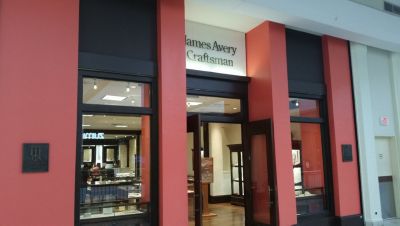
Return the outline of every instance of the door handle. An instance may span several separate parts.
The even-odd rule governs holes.
[[[273,202],[269,202],[269,206],[272,207],[274,203]]]

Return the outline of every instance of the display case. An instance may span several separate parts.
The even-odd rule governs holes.
[[[149,202],[142,202],[142,185],[140,179],[136,178],[132,175],[127,175],[123,173],[116,173],[112,175],[108,173],[104,173],[105,177],[101,176],[100,180],[88,181],[80,188],[80,220],[86,220],[95,219],[118,216],[131,215],[137,215],[146,216],[149,208]]]
[[[302,149],[301,145],[301,141],[296,140],[292,140],[292,156],[293,170],[295,190],[297,211],[297,215],[304,215],[313,214],[321,212],[325,204],[324,195],[324,188],[321,186],[315,186],[315,184],[321,184],[320,178],[320,171],[307,170],[308,161],[305,161],[305,166],[303,163]]]
[[[226,145],[229,147],[230,153],[231,178],[231,203],[235,205],[244,205],[244,182],[243,161],[243,149],[242,144],[233,144],[229,145]]]
[[[302,163],[301,147],[301,143],[300,141],[292,140],[292,156],[293,172],[294,178],[295,192],[296,196],[300,195],[300,194],[304,193],[304,186],[303,182],[304,180],[303,176]]]

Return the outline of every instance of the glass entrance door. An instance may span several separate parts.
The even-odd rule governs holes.
[[[259,120],[261,121],[249,122],[247,128],[247,146],[249,151],[247,152],[247,160],[249,161],[248,168],[248,175],[251,179],[249,184],[246,185],[250,195],[249,200],[246,204],[246,225],[263,226],[272,226],[276,225],[275,208],[276,204],[274,180],[274,174],[273,157],[274,151],[272,143],[272,129],[271,120]]]
[[[201,151],[201,123],[199,113],[191,116],[187,117],[187,134],[191,143],[190,145],[192,148],[192,164],[193,174],[191,178],[188,178],[188,188],[189,210],[189,222],[194,222],[195,226],[202,226],[202,211],[201,188],[201,173],[200,169]]]

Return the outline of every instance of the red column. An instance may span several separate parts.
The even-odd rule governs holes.
[[[160,194],[160,225],[167,226],[184,226],[188,224],[187,172],[186,133],[186,80],[185,57],[185,33],[184,0],[158,0],[158,47],[159,115],[159,157],[160,161],[159,166],[160,178],[159,182]]]
[[[265,22],[246,34],[247,62],[247,73],[251,80],[249,86],[249,117],[250,121],[268,118],[272,118],[273,122],[275,153],[277,197],[278,201],[277,209],[278,215],[278,221],[280,226],[287,226],[296,224],[296,210],[291,152],[290,119],[288,101],[289,102],[286,53],[285,29],[284,25],[269,22]]]
[[[322,37],[323,46],[324,70],[327,91],[327,95],[329,122],[330,138],[332,159],[334,194],[335,212],[337,216],[355,215],[360,213],[360,197],[357,152],[354,115],[351,78],[349,61],[348,46],[347,41],[327,36]],[[341,144],[352,144],[353,162],[342,162]]]
[[[17,0],[1,0],[0,7],[0,105],[1,131],[0,142],[1,146],[0,155],[1,162],[0,167],[1,175],[0,198],[0,225],[24,226],[74,225],[74,205],[77,117],[78,32],[79,0],[33,0],[29,1]],[[49,171],[45,173],[22,173],[22,144],[31,142],[36,143],[40,142],[49,143]]]
[[[142,191],[142,201],[147,202],[151,201],[150,198],[150,186],[157,186],[150,184],[150,175],[151,169],[150,158],[151,160],[150,152],[151,148],[150,129],[150,116],[143,115],[141,118],[141,137],[140,135],[141,140],[140,145],[141,143],[140,149],[141,169]],[[145,85],[142,92],[143,100],[143,106],[150,107],[150,86]]]

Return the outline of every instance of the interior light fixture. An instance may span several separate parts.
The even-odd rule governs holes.
[[[95,115],[89,114],[83,114],[84,117],[93,117]]]
[[[134,89],[138,87],[134,84],[133,83],[130,87]]]
[[[130,83],[129,82],[127,83],[126,92],[130,92]]]
[[[95,90],[99,89],[98,88],[97,84],[96,79],[94,79],[94,83],[93,88]]]
[[[135,102],[135,100],[131,100],[131,103],[134,104]]]
[[[129,126],[125,125],[113,125],[117,128],[127,128]]]
[[[237,107],[233,107],[233,110],[237,110],[238,108]]]
[[[102,100],[117,101],[122,101],[126,99],[128,97],[119,96],[109,95],[105,95],[102,99]]]
[[[295,105],[297,108],[299,105],[299,104],[298,100],[296,100]]]
[[[90,127],[92,125],[81,125],[84,127]]]
[[[203,104],[202,102],[188,101],[186,103],[187,107],[195,106]]]

